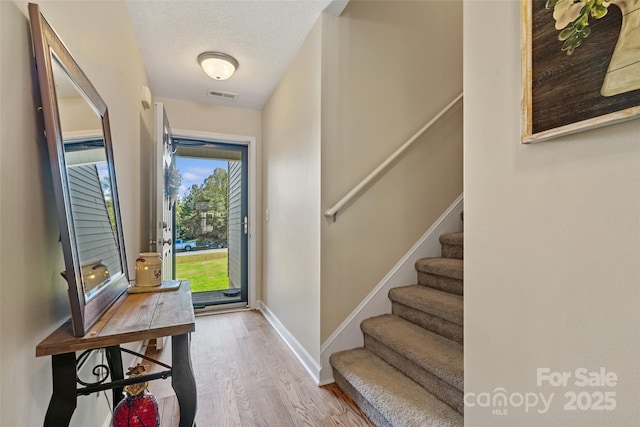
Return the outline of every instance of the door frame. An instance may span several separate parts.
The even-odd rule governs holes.
[[[256,143],[256,137],[210,132],[195,131],[172,128],[172,134],[174,138],[181,138],[194,139],[236,145],[243,145],[248,147],[248,166],[249,170],[248,179],[248,212],[249,230],[247,248],[248,275],[247,280],[248,299],[247,303],[249,308],[253,309],[257,308],[256,302],[257,282],[257,236],[256,232],[257,216],[257,166]]]

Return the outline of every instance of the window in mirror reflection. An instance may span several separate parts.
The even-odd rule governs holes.
[[[111,195],[111,179],[107,162],[101,119],[53,56],[53,70],[63,142],[67,176],[68,191],[73,225],[82,282],[86,301],[96,295],[105,286],[122,275],[113,202]]]

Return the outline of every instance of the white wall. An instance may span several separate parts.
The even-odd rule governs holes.
[[[322,210],[330,208],[456,97],[462,90],[462,1],[351,1],[340,17],[326,16],[323,31],[322,129]],[[426,133],[374,183],[339,215],[336,222],[322,221],[322,341],[326,340],[379,282],[462,192],[462,102]]]
[[[37,126],[32,86],[31,65],[32,55],[26,4],[1,1],[0,6],[0,271],[0,413],[0,426],[42,425],[51,392],[50,358],[35,358],[35,346],[70,316],[67,286],[58,273],[64,269],[46,149],[39,137],[41,131]],[[139,100],[140,86],[148,83],[124,5],[119,2],[46,2],[40,5],[47,19],[64,41],[109,107],[130,271],[146,237],[144,202],[144,179],[148,172],[141,160],[142,145],[151,143],[148,137],[153,117],[150,113],[142,111]],[[75,426],[101,425],[108,413],[104,399],[94,396],[78,398],[78,409],[71,422]]]
[[[155,98],[159,102],[163,102],[172,128],[203,132],[221,133],[246,136],[255,136],[260,146],[262,113],[260,111],[248,110],[196,103],[168,98]]]
[[[270,210],[270,221],[264,222],[263,239],[263,289],[262,300],[272,313],[295,338],[315,362],[319,362],[320,346],[320,147],[321,26],[319,21],[306,39],[282,80],[265,106],[263,113],[263,208]]]
[[[465,393],[493,392],[500,386],[508,393],[556,393],[546,415],[509,406],[507,416],[492,415],[490,407],[465,407],[465,425],[476,427],[523,426],[636,426],[640,424],[640,262],[640,121],[637,120],[534,145],[520,145],[520,70],[519,1],[467,1],[464,8],[465,171]],[[574,372],[578,367],[596,371],[602,367],[618,376],[617,386],[609,388],[576,387],[574,375],[565,387],[536,386],[537,368]],[[614,391],[617,408],[612,411],[564,411],[565,392]]]

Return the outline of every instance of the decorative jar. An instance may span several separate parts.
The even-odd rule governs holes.
[[[148,253],[140,253],[136,261],[136,286],[158,286],[162,284],[162,260],[159,254],[150,252]]]

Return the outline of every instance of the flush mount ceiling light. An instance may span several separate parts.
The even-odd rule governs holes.
[[[198,62],[201,66],[206,74],[212,78],[218,80],[225,80],[231,77],[239,65],[237,60],[231,56],[220,52],[204,52],[198,56]]]

